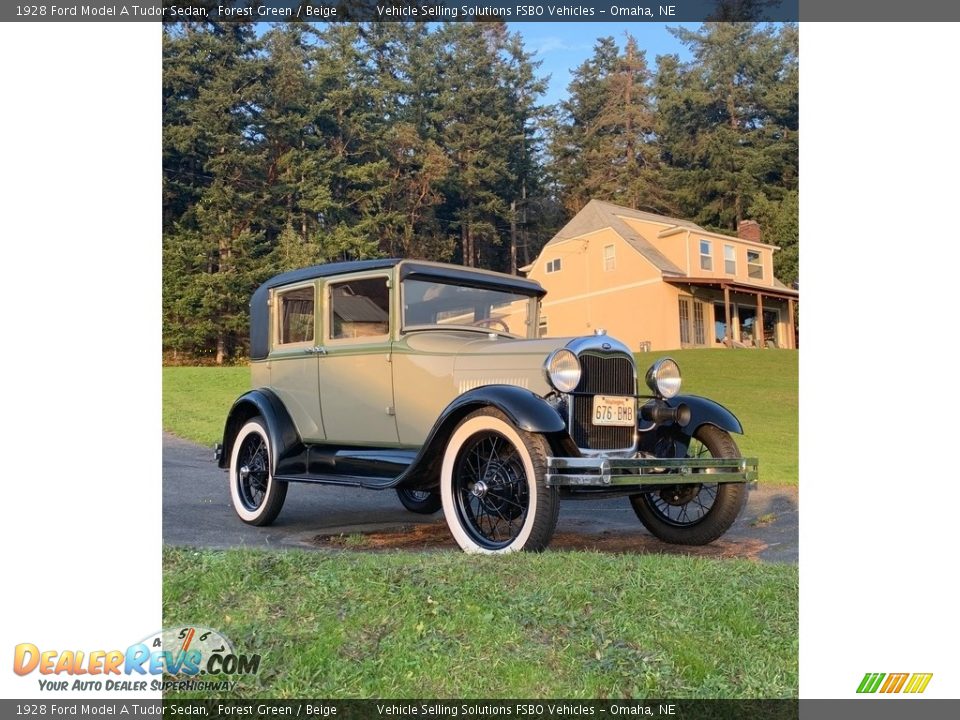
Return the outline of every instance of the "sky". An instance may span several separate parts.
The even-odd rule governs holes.
[[[511,22],[507,25],[511,31],[518,33],[523,37],[527,51],[535,53],[536,58],[543,61],[540,71],[541,75],[550,75],[549,88],[544,98],[544,104],[554,104],[567,96],[566,90],[571,78],[571,71],[592,55],[597,38],[612,36],[621,48],[625,43],[625,33],[629,32],[637,39],[639,47],[646,52],[647,60],[652,70],[657,55],[676,53],[684,60],[691,58],[685,47],[668,32],[668,27],[684,27],[695,30],[700,23],[675,23],[667,24],[644,22]]]

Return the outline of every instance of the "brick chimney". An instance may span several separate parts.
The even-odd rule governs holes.
[[[743,220],[738,224],[737,231],[738,237],[745,240],[757,242],[761,242],[761,235],[762,235],[760,226],[756,221],[750,220]]]

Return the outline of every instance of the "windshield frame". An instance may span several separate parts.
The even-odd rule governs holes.
[[[525,292],[518,288],[508,290],[500,285],[477,282],[464,282],[460,280],[447,280],[441,277],[425,277],[414,276],[401,279],[400,286],[398,315],[399,315],[398,331],[400,335],[418,331],[463,331],[497,335],[515,339],[536,339],[539,328],[540,297],[537,293]],[[517,300],[527,298],[526,334],[507,332],[491,327],[443,323],[408,324],[406,318],[406,286],[408,282],[424,282],[458,288],[463,287],[516,296]]]

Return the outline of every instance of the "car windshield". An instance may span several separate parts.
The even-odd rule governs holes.
[[[531,295],[488,288],[463,286],[436,281],[410,279],[403,281],[403,329],[431,327],[454,327],[486,330],[518,336],[529,336],[535,327],[532,321],[536,308],[536,297]]]

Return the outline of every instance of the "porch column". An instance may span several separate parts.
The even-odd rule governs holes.
[[[725,311],[726,329],[724,344],[729,348],[733,348],[733,322],[730,310],[730,291],[728,285],[723,285]]]
[[[759,291],[757,294],[757,305],[755,326],[758,350],[765,348],[765,344],[763,322],[763,312],[762,295]]]
[[[788,338],[787,347],[791,349],[796,349],[796,336],[795,319],[794,302],[793,298],[788,298],[787,302],[788,314]]]

